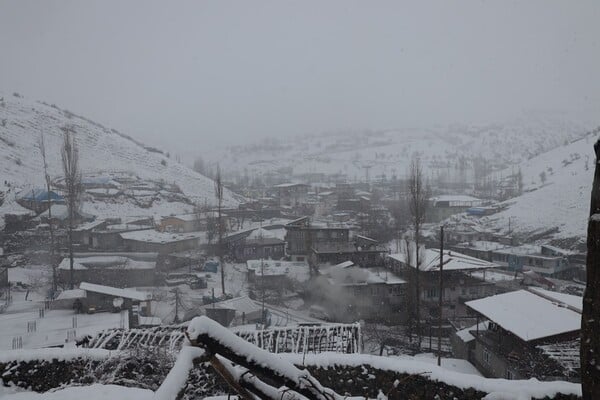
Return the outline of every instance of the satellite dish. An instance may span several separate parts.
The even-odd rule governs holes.
[[[115,308],[119,308],[123,305],[124,301],[125,300],[121,297],[117,297],[113,299],[113,305]]]

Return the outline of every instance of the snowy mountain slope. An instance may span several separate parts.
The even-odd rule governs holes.
[[[533,158],[520,164],[525,193],[504,203],[508,206],[504,211],[481,220],[484,224],[489,224],[506,231],[510,225],[515,232],[526,234],[538,233],[558,227],[558,232],[551,234],[554,239],[578,238],[580,243],[586,235],[590,196],[595,164],[593,145],[598,138],[599,132],[590,133],[579,139]]]
[[[140,207],[136,201],[117,201],[92,199],[88,202],[84,202],[84,210],[100,216],[121,215],[146,215],[153,214],[166,215],[192,209],[191,203],[214,204],[214,184],[212,180],[167,157],[158,150],[145,147],[140,143],[118,132],[54,106],[28,100],[21,97],[0,93],[0,186],[0,190],[6,191],[11,188],[1,212],[4,207],[10,208],[14,193],[21,188],[43,185],[43,167],[40,152],[37,144],[41,133],[45,136],[47,158],[50,174],[54,179],[62,175],[60,153],[63,137],[61,128],[68,125],[74,128],[76,140],[80,150],[80,163],[84,176],[117,173],[128,173],[141,183],[153,182],[155,186],[165,183],[178,186],[187,201],[167,201],[159,195],[150,207]],[[233,193],[226,190],[224,204],[233,206],[238,203]]]
[[[578,138],[591,127],[558,116],[532,113],[504,124],[480,126],[456,125],[426,129],[407,129],[376,131],[353,131],[289,138],[272,138],[245,145],[232,146],[223,151],[203,155],[210,161],[221,160],[222,165],[227,165],[227,171],[236,174],[260,175],[271,172],[282,172],[297,175],[308,173],[345,174],[349,180],[364,179],[368,168],[370,180],[384,175],[389,178],[395,175],[400,177],[404,175],[413,154],[419,154],[431,177],[435,177],[457,167],[460,161],[471,172],[475,158],[485,158],[495,169],[518,163]]]

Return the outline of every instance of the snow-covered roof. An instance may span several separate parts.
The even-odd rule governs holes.
[[[483,330],[487,330],[488,325],[488,321],[484,321],[472,326],[458,331],[457,330],[456,334],[464,343],[470,342],[476,338],[469,332],[474,331],[476,331],[478,328],[481,332]]]
[[[287,188],[301,186],[308,186],[307,184],[299,183],[281,183],[283,184],[279,184],[272,187],[277,188]]]
[[[251,240],[256,239],[275,238],[275,235],[269,231],[263,228],[259,228],[254,230],[248,235],[247,239]]]
[[[56,298],[56,300],[64,300],[81,298],[85,298],[85,291],[81,289],[73,289],[69,290],[65,290],[60,293]]]
[[[474,270],[477,269],[496,268],[500,266],[490,262],[449,250],[444,250],[443,255],[443,267],[444,271]],[[420,252],[422,258],[420,261],[420,270],[429,272],[434,271],[439,271],[440,255],[439,249],[427,249],[423,252]],[[407,258],[406,254],[398,253],[387,256],[397,261],[407,264]],[[410,265],[414,268],[414,260],[411,260]]]
[[[528,290],[541,296],[556,302],[562,303],[572,308],[580,313],[582,312],[583,304],[583,297],[579,296],[556,292],[536,287],[529,287]]]
[[[253,312],[261,312],[262,309],[260,305],[255,302],[246,295],[238,297],[218,302],[206,306],[211,308],[228,309],[234,309],[238,314],[244,313],[248,315]]]
[[[121,297],[141,301],[147,301],[152,299],[152,294],[145,292],[141,292],[134,289],[125,289],[117,288],[109,286],[94,284],[86,282],[82,282],[79,288],[87,292],[91,292],[104,294],[117,297]]]
[[[477,202],[482,201],[479,199],[471,196],[465,195],[441,195],[430,198],[431,201],[439,202],[443,201],[454,202]]]
[[[74,229],[74,231],[79,231],[77,232],[91,230],[105,223],[107,221],[99,219],[94,221],[88,222],[81,225]]]
[[[198,220],[198,214],[179,214],[177,215],[166,216],[162,217],[162,220],[170,219],[168,218],[178,219],[182,221],[189,222],[193,222]]]
[[[326,268],[322,268],[321,272],[329,277],[329,281],[332,285],[341,286],[359,286],[373,284],[403,284],[407,282],[386,269],[382,270],[367,268],[362,268],[352,263],[345,262]]]
[[[104,255],[102,256],[78,257],[74,258],[74,264],[73,268],[76,270],[84,270],[90,268],[111,268],[134,269],[155,269],[155,262],[134,260],[127,257],[111,255]],[[64,270],[70,269],[70,259],[66,256],[61,262],[58,267],[59,269]]]
[[[485,241],[474,241],[470,243],[462,243],[457,246],[471,249],[487,251],[496,250],[502,249],[510,246],[503,244],[499,242]]]
[[[266,276],[286,276],[301,282],[308,280],[310,276],[309,266],[306,261],[284,261],[272,260],[248,260],[246,264],[248,271],[253,271],[256,275],[260,276],[264,274]]]
[[[153,243],[168,243],[194,239],[198,239],[206,242],[206,232],[173,233],[154,231],[156,230],[140,230],[138,231],[124,232],[119,235],[126,240],[132,240]]]
[[[520,290],[471,301],[464,303],[469,307],[518,337],[526,342],[580,330],[581,318],[580,314],[543,297],[526,290]]]
[[[335,192],[333,191],[323,191],[325,192],[320,192],[318,195],[318,196],[325,197],[335,194]]]

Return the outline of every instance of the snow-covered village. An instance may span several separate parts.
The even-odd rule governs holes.
[[[193,400],[370,400],[600,400],[600,79],[600,3],[537,0],[513,2],[463,0],[452,2],[269,1],[20,1],[0,0],[0,398],[8,400]]]

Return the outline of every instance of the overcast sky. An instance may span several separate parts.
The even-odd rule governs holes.
[[[17,91],[29,98],[50,102],[118,129],[149,143],[188,153],[191,148],[216,143],[231,143],[250,136],[291,135],[349,128],[386,128],[456,122],[475,123],[504,120],[529,109],[573,110],[589,118],[600,117],[600,1],[414,1],[212,1],[0,1],[0,91]]]

